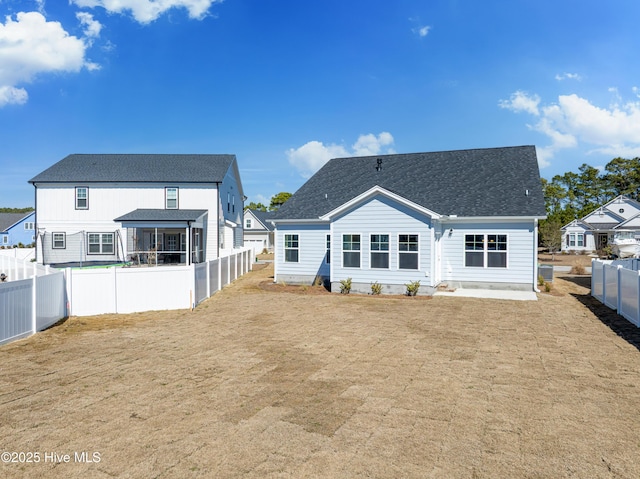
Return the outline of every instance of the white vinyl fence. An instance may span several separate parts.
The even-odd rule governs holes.
[[[67,269],[62,271],[25,261],[11,260],[0,263],[9,278],[7,282],[0,283],[0,345],[34,334],[71,315],[84,316],[111,313],[126,313],[159,310],[192,308],[240,276],[251,270],[254,259],[253,251],[248,248],[234,252],[228,256],[204,263],[187,266],[175,266],[144,268],[128,268],[118,267],[94,269]]]
[[[158,267],[119,267],[88,269],[66,269],[67,291],[70,307],[69,315],[78,316],[140,312],[158,310],[191,309],[240,276],[250,271],[254,258],[252,249],[244,248],[221,258],[203,263],[184,266],[174,265]]]
[[[640,259],[625,259],[627,260],[603,261],[596,260],[592,261],[591,295],[610,308],[615,309],[618,313],[636,326],[640,327],[640,271]]]
[[[5,344],[14,340],[26,337],[47,328],[67,316],[67,305],[65,287],[65,280],[63,272],[53,272],[34,263],[28,263],[25,269],[19,268],[15,270],[30,276],[26,279],[11,280],[15,273],[9,276],[9,281],[0,283],[0,344]]]

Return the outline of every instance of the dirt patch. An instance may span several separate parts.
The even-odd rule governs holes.
[[[272,285],[273,268],[270,264],[235,281],[194,310],[74,318],[33,337],[0,347],[0,433],[3,451],[39,453],[40,461],[0,463],[2,477],[189,477],[254,478],[273,477],[640,478],[640,331],[590,297],[586,277],[555,277],[553,295],[540,294],[533,302],[441,297],[422,302],[418,298],[330,294],[324,289]],[[55,459],[70,454],[70,462]]]

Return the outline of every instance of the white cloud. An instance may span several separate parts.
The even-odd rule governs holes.
[[[615,103],[607,108],[598,107],[586,99],[575,94],[559,96],[557,103],[539,107],[540,99],[536,96],[536,101],[531,101],[531,97],[515,92],[511,98],[518,98],[518,101],[500,102],[500,106],[515,111],[525,111],[537,117],[538,122],[528,127],[547,136],[551,140],[551,144],[538,150],[541,155],[541,166],[546,166],[558,150],[586,145],[593,152],[615,156],[640,156],[640,101],[632,101],[621,104]],[[617,89],[612,91],[617,94]]]
[[[557,74],[555,77],[556,80],[561,81],[568,79],[571,80],[581,81],[582,77],[578,74],[574,73],[564,73],[562,74]]]
[[[428,26],[423,26],[415,28],[412,29],[413,33],[417,34],[418,36],[422,38],[427,36],[430,31],[432,27],[427,25]]]
[[[95,20],[90,13],[82,12],[77,12],[76,17],[84,28],[84,34],[87,39],[93,39],[99,37],[102,27],[99,21]]]
[[[0,23],[0,107],[9,104],[22,104],[26,102],[28,97],[26,90],[18,85],[22,83],[30,82],[39,74],[54,72],[78,72],[84,67],[95,70],[96,65],[85,61],[85,53],[87,46],[83,40],[68,34],[59,22],[47,21],[40,12],[21,12],[16,15],[16,20],[7,15],[5,24]]]
[[[534,115],[539,115],[538,106],[541,100],[538,95],[531,96],[527,93],[522,91],[516,91],[511,96],[509,100],[500,100],[498,105],[502,108],[509,109],[516,112],[527,112]]]
[[[90,8],[101,7],[111,13],[123,13],[126,11],[130,11],[136,21],[143,23],[149,23],[154,21],[164,13],[172,8],[185,8],[188,12],[190,18],[200,19],[205,16],[212,4],[221,2],[224,0],[69,0],[79,7],[86,7]]]
[[[357,140],[352,146],[351,151],[343,146],[334,144],[325,145],[321,142],[317,141],[311,141],[296,149],[289,149],[286,153],[289,159],[289,163],[293,166],[305,177],[309,177],[324,165],[328,161],[333,158],[356,156],[367,156],[381,154],[390,154],[395,152],[390,147],[394,141],[393,136],[387,132],[383,132],[376,136],[372,134],[360,135]]]

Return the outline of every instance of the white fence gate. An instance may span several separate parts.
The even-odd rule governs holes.
[[[610,308],[615,309],[618,313],[636,326],[640,327],[640,271],[640,260],[636,259],[608,261],[592,260],[591,295]]]
[[[30,278],[0,283],[0,344],[4,344],[36,333],[52,325],[67,316],[67,305],[65,287],[65,280],[63,272],[50,272],[39,275],[39,266],[32,263],[25,270],[33,272]],[[24,272],[25,268],[18,271]]]

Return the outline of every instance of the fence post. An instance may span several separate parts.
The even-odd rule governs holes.
[[[230,254],[227,258],[227,284],[229,284],[231,282],[230,277],[231,277],[230,260],[231,256]]]
[[[210,275],[210,271],[211,261],[209,260],[207,261],[206,262],[206,282],[207,294],[207,298],[211,296],[211,292]]]
[[[67,300],[66,309],[67,316],[72,316],[72,306],[73,302],[72,291],[73,291],[72,284],[73,279],[72,278],[72,271],[70,267],[64,269],[64,274]]]
[[[37,274],[36,265],[34,262],[33,266],[32,289],[32,334],[35,334],[37,331],[37,290],[36,292],[37,284]]]
[[[621,301],[622,293],[622,287],[621,289],[622,283],[621,274],[622,266],[618,264],[616,272],[617,276],[617,308],[616,310],[618,314],[620,314],[622,307]]]
[[[245,274],[244,267],[244,251],[242,251],[239,253],[240,261],[240,275],[244,275]]]
[[[221,290],[221,260],[219,256],[216,261],[217,263],[216,268],[217,266],[217,291]]]

